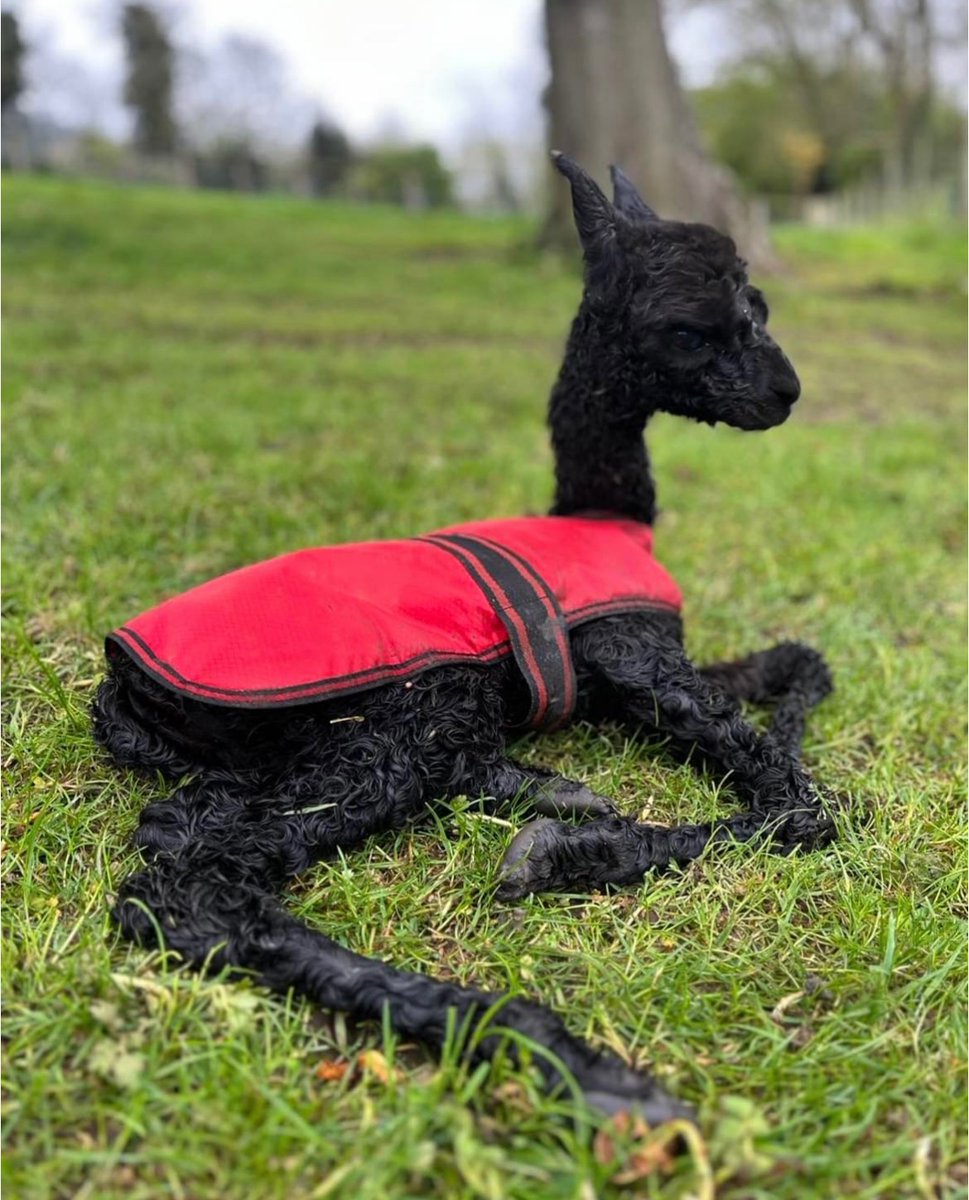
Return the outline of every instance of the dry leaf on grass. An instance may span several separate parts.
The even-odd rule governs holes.
[[[315,1067],[315,1077],[323,1082],[339,1082],[349,1074],[353,1083],[357,1082],[364,1074],[369,1074],[383,1084],[388,1083],[392,1077],[396,1080],[401,1077],[400,1072],[392,1070],[385,1057],[380,1051],[371,1049],[359,1053],[353,1061],[324,1059]]]
[[[603,1166],[616,1162],[619,1151],[617,1139],[633,1141],[627,1156],[619,1165],[619,1169],[611,1176],[611,1181],[619,1186],[637,1182],[659,1172],[667,1174],[672,1171],[675,1160],[673,1145],[679,1135],[679,1130],[673,1127],[668,1133],[661,1128],[653,1132],[643,1118],[626,1112],[620,1112],[598,1130],[594,1138],[593,1149],[596,1160]]]
[[[336,1082],[343,1079],[350,1067],[350,1063],[346,1061],[337,1061],[324,1059],[317,1066],[314,1073],[316,1078],[324,1082]]]
[[[399,1073],[392,1070],[383,1054],[379,1050],[372,1049],[361,1052],[357,1057],[356,1063],[359,1070],[372,1074],[382,1083],[390,1082],[392,1073],[395,1079],[399,1077]]]

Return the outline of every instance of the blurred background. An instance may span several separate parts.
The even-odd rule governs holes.
[[[647,186],[650,202],[663,213],[709,219],[734,231],[754,257],[768,255],[765,228],[772,219],[831,224],[893,216],[959,216],[966,205],[965,71],[966,9],[961,0],[618,0],[492,0],[485,5],[441,0],[359,0],[355,4],[211,0],[126,4],[96,0],[10,0],[3,12],[3,163],[9,168],[172,183],[182,187],[284,192],[400,205],[408,209],[453,206],[480,213],[526,212],[542,217],[541,240],[571,246],[563,188],[551,188],[543,150],[548,144],[570,152],[599,174],[613,158]]]

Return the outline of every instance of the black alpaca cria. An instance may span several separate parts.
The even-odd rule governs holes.
[[[798,760],[805,715],[832,687],[823,659],[807,647],[788,642],[738,661],[696,668],[685,654],[675,586],[648,555],[656,498],[642,433],[657,410],[754,431],[781,424],[799,395],[799,383],[791,365],[766,330],[768,311],[729,238],[706,226],[658,219],[617,169],[613,203],[573,161],[557,155],[557,167],[569,179],[585,263],[585,289],[549,409],[557,486],[551,517],[457,529],[401,545],[463,578],[484,639],[466,649],[412,655],[406,646],[353,672],[344,661],[328,680],[290,665],[288,679],[232,681],[241,638],[273,672],[283,652],[271,639],[265,597],[307,559],[286,555],[266,585],[259,567],[226,578],[133,621],[109,639],[109,672],[94,703],[94,734],[118,762],[183,780],[169,797],[146,806],[136,836],[147,866],[123,883],[114,913],[126,935],[151,944],[160,931],[167,945],[196,967],[245,969],[274,991],[295,990],[327,1007],[389,1021],[398,1032],[439,1048],[450,1024],[474,1028],[501,997],[414,974],[353,954],[288,914],[279,897],[286,881],[324,856],[415,820],[432,803],[465,794],[493,808],[524,801],[538,817],[515,837],[504,859],[498,897],[638,883],[648,871],[691,862],[712,842],[763,840],[781,851],[823,845],[834,833],[821,794]],[[507,731],[526,724],[552,726],[569,719],[618,721],[727,777],[744,810],[715,822],[669,828],[635,822],[579,782],[515,763],[506,753]],[[503,1003],[473,1052],[489,1059],[511,1029],[551,1054],[534,1056],[550,1089],[561,1087],[563,1064],[592,1106],[608,1112],[637,1106],[652,1124],[690,1113],[642,1072],[570,1034],[556,1014],[516,997]],[[549,584],[527,538],[564,530],[576,560]],[[298,612],[309,617],[316,656],[339,609],[330,594],[317,613],[301,592]],[[768,732],[759,735],[741,716],[740,701],[774,705]],[[178,640],[195,676],[165,655]],[[592,578],[605,593],[589,604],[579,594]],[[590,565],[611,536],[629,549],[603,553]],[[612,570],[642,572],[634,588]],[[342,606],[341,619],[357,620],[355,604]],[[219,640],[222,616],[233,632]],[[195,627],[200,603],[209,615]]]

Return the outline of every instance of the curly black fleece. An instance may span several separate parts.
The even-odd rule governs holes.
[[[831,680],[820,654],[788,642],[735,662],[695,668],[684,653],[680,618],[659,611],[598,619],[572,631],[572,646],[580,693],[576,718],[585,721],[619,720],[638,733],[664,735],[673,751],[726,776],[745,809],[718,822],[669,828],[637,823],[580,784],[507,758],[504,715],[521,710],[523,683],[512,664],[436,668],[408,684],[387,684],[351,698],[280,710],[238,711],[175,696],[126,660],[113,663],[92,707],[95,735],[119,763],[183,781],[169,797],[146,806],[136,836],[147,866],[123,883],[114,912],[125,934],[150,945],[160,928],[167,944],[196,967],[246,969],[274,991],[294,990],[328,1007],[378,1019],[385,1010],[395,1030],[439,1048],[452,1011],[473,1026],[501,997],[408,973],[352,953],[289,915],[279,899],[286,881],[326,855],[415,820],[428,805],[467,794],[495,809],[524,798],[540,816],[514,839],[504,861],[499,897],[637,883],[646,872],[694,860],[711,841],[765,839],[782,852],[824,844],[834,833],[822,797],[798,759],[806,712],[830,691]],[[612,204],[576,164],[562,157],[557,165],[569,179],[586,262],[586,286],[549,408],[557,487],[553,513],[605,510],[653,523],[657,507],[642,431],[658,409],[753,430],[783,422],[799,392],[797,376],[766,330],[767,310],[729,239],[704,226],[658,220],[619,171]],[[560,1087],[562,1062],[592,1105],[609,1112],[635,1105],[654,1123],[691,1113],[645,1074],[572,1035],[553,1012],[526,1000],[505,998],[492,1024],[520,1032],[555,1056],[538,1064],[550,1088]],[[740,701],[775,705],[768,732],[760,736],[741,715]],[[475,1056],[490,1058],[502,1039],[496,1031],[476,1041]],[[585,816],[578,826],[549,818]]]

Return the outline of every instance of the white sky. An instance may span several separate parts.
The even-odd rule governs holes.
[[[292,88],[316,103],[357,139],[370,139],[392,125],[410,135],[453,144],[470,124],[513,135],[520,124],[536,125],[539,120],[538,95],[544,79],[541,0],[275,0],[163,0],[157,7],[174,14],[176,38],[183,44],[205,47],[230,32],[255,36],[277,50],[288,63]],[[121,51],[113,0],[11,0],[29,44],[45,47],[56,68],[46,65],[45,78],[61,74],[65,96],[83,90],[83,80],[71,85],[79,63],[101,87],[88,86],[90,115],[113,130],[124,120],[116,98],[121,76]],[[723,41],[708,15],[682,18],[674,29],[673,45],[688,83],[704,82],[721,58]]]
[[[533,141],[541,137],[539,98],[546,72],[542,33],[542,0],[147,0],[169,16],[177,45],[205,50],[230,33],[250,35],[274,48],[287,64],[289,89],[335,120],[359,143],[393,130],[453,150],[471,129],[488,136]],[[122,61],[118,14],[123,0],[4,0],[18,15],[38,72],[45,81],[44,95],[29,96],[28,107],[72,124],[90,124],[120,135],[129,121],[120,102]],[[730,26],[710,9],[679,14],[670,24],[671,46],[685,83],[694,86],[708,82],[730,53]],[[940,57],[941,84],[962,103],[964,94],[964,48],[956,43]],[[963,27],[964,0],[936,0],[953,31]]]

